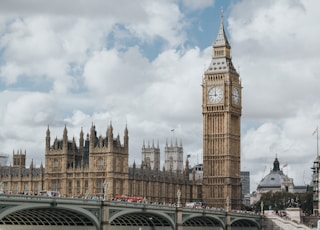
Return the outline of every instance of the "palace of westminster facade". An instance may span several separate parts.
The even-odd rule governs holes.
[[[0,167],[0,180],[3,184],[3,192],[16,194],[22,192],[34,194],[41,190],[50,190],[59,191],[62,196],[73,197],[83,197],[89,194],[93,196],[102,196],[105,192],[109,198],[122,194],[145,197],[147,201],[160,202],[177,202],[177,191],[181,190],[181,202],[194,201],[204,201],[211,207],[241,209],[240,154],[241,93],[241,84],[239,76],[232,63],[231,54],[231,47],[225,34],[222,15],[221,18],[219,31],[213,46],[212,60],[208,68],[204,73],[202,84],[203,143],[203,179],[198,181],[195,175],[195,171],[190,169],[188,159],[183,164],[183,154],[182,145],[166,146],[165,154],[166,156],[164,168],[160,169],[160,152],[159,147],[143,145],[141,166],[137,168],[135,163],[129,168],[129,136],[127,127],[125,127],[123,141],[113,135],[113,128],[111,124],[107,128],[105,137],[97,136],[94,124],[90,129],[90,133],[85,137],[82,128],[80,134],[79,146],[74,140],[68,140],[67,126],[63,129],[63,138],[51,141],[49,126],[46,132],[45,147],[45,166],[35,167],[32,161],[28,169],[26,165],[26,154],[21,152],[13,153],[13,165]]]

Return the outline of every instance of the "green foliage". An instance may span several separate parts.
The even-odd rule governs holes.
[[[291,193],[283,191],[271,192],[270,190],[269,192],[262,194],[260,200],[253,205],[253,210],[257,212],[261,212],[261,204],[263,201],[263,210],[270,210],[268,209],[274,210],[277,212],[280,210],[284,210],[289,207],[297,207],[301,208],[303,212],[313,213],[312,212],[313,208],[313,204],[312,191],[310,191],[303,193]]]

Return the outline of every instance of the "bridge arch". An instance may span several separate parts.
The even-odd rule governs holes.
[[[190,228],[195,227],[202,227],[200,228],[205,229],[207,228],[211,230],[215,230],[215,229],[219,230],[222,229],[226,229],[226,227],[224,221],[216,216],[205,214],[207,215],[195,214],[194,215],[190,215],[182,219],[184,229],[190,227]]]
[[[231,221],[231,225],[232,229],[236,230],[240,229],[239,230],[243,229],[250,230],[260,230],[261,228],[259,223],[251,219],[247,218],[237,218]]]
[[[25,204],[23,205],[7,207],[4,211],[0,213],[0,224],[2,227],[1,229],[8,225],[18,225],[33,226],[30,228],[27,227],[23,229],[36,229],[35,226],[39,226],[41,230],[45,226],[60,226],[55,229],[63,229],[67,226],[70,227],[74,227],[77,229],[81,228],[90,229],[94,230],[99,229],[99,222],[97,218],[89,211],[82,208],[77,207],[70,205],[66,206],[62,205],[57,206],[53,205],[48,206],[48,204]],[[56,228],[50,227],[51,230]]]
[[[145,228],[149,226],[152,230],[153,229],[161,228],[168,229],[169,226],[171,229],[175,229],[175,223],[172,217],[171,217],[167,214],[163,212],[158,212],[150,210],[146,211],[140,211],[124,210],[126,211],[121,211],[113,215],[109,220],[111,227],[110,229],[117,229],[117,227],[121,226],[121,229],[132,229],[132,226],[141,226]]]

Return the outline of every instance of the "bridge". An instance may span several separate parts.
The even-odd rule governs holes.
[[[213,230],[261,230],[263,218],[259,215],[237,211],[229,211],[214,209],[195,209],[165,205],[111,201],[71,198],[63,198],[0,194],[0,230],[19,230],[17,229],[29,230],[47,229],[52,230],[64,229],[109,230],[121,229],[125,230],[134,229],[145,230],[149,229],[160,230],[194,230],[199,229],[204,230],[208,229]]]

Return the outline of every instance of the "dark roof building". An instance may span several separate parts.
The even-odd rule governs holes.
[[[264,177],[260,182],[257,188],[257,192],[267,192],[271,190],[273,191],[284,190],[288,192],[293,192],[294,188],[293,179],[284,174],[282,170],[280,168],[280,164],[277,158],[278,157],[276,157],[273,164],[273,169],[270,170],[269,174]]]
[[[282,169],[280,169],[280,163],[277,157],[276,157],[273,164],[273,169],[270,170],[269,174],[268,174],[262,179],[258,185],[256,192],[253,193],[250,198],[250,203],[252,204],[256,202],[261,199],[261,194],[266,193],[271,191],[275,192],[280,191],[284,191],[292,193],[299,193],[306,192],[307,190],[307,186],[305,185],[295,186],[292,178],[290,178],[286,175],[284,173]]]

